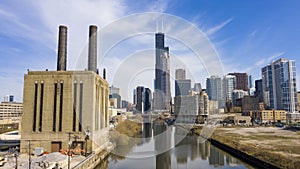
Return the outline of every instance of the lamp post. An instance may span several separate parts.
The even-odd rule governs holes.
[[[71,134],[73,134],[73,136],[72,136],[75,140],[75,144],[77,141],[78,136],[77,136],[73,133],[72,132],[68,132],[68,149],[67,153],[68,159],[68,169],[72,168],[70,166],[70,157],[72,153],[71,152],[71,147],[72,143],[71,138]]]
[[[70,154],[71,140],[71,134],[69,131],[68,136],[68,150],[67,154],[68,158],[68,169],[70,169]]]
[[[90,132],[88,128],[87,129],[85,132],[85,156],[87,156],[87,141],[89,140]]]
[[[18,147],[15,148],[13,148],[9,150],[11,154],[12,153],[13,153],[13,157],[15,157],[15,164],[16,162],[15,169],[19,168],[18,167],[18,161],[19,151],[18,153],[19,149]]]

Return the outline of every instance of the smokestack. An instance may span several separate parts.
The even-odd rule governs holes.
[[[104,67],[103,72],[103,79],[107,80],[106,79],[106,69]]]
[[[88,70],[91,71],[95,71],[93,72],[97,73],[97,26],[93,25],[90,25],[89,30],[89,45],[88,62]]]
[[[59,27],[58,47],[58,52],[57,67],[57,71],[66,71],[67,55],[67,27],[62,25],[60,26]]]

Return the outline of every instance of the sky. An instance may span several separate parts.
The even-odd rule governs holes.
[[[68,26],[68,70],[83,70],[86,66],[86,62],[88,26],[92,24],[97,25],[99,32],[98,45],[99,69],[107,68],[107,79],[109,83],[121,88],[123,97],[131,101],[131,90],[137,85],[144,85],[153,89],[154,68],[154,57],[153,53],[154,41],[154,34],[157,30],[155,22],[163,23],[166,36],[166,46],[170,46],[171,70],[183,67],[187,69],[188,75],[194,82],[200,82],[205,88],[205,79],[212,74],[216,66],[225,74],[231,72],[245,72],[252,75],[255,80],[261,78],[261,68],[272,61],[282,57],[296,61],[296,66],[300,66],[300,12],[299,8],[300,2],[296,0],[285,1],[275,0],[270,1],[264,0],[241,1],[237,0],[226,1],[206,0],[166,0],[150,1],[144,0],[136,1],[122,0],[118,1],[92,0],[45,0],[41,1],[31,0],[24,1],[10,0],[1,0],[0,7],[0,98],[1,102],[4,96],[10,94],[14,95],[16,101],[22,102],[24,74],[28,73],[26,69],[35,70],[56,70],[58,26],[62,24]],[[300,89],[300,68],[297,68],[297,88]],[[124,72],[131,72],[132,76],[126,77]],[[201,54],[201,59],[191,59]],[[127,80],[125,86],[123,81]]]

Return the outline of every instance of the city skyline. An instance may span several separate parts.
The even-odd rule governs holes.
[[[1,82],[0,97],[10,94],[14,95],[16,101],[22,101],[22,95],[23,77],[27,69],[34,70],[55,70],[56,50],[57,36],[56,36],[58,25],[63,24],[69,26],[70,39],[68,57],[70,58],[67,66],[69,70],[75,69],[78,55],[84,49],[84,45],[87,24],[96,24],[100,28],[121,17],[136,13],[147,12],[163,12],[183,18],[192,23],[205,33],[216,49],[223,64],[225,74],[232,72],[245,72],[252,76],[254,80],[261,78],[261,68],[266,65],[279,58],[283,57],[291,60],[295,60],[296,66],[300,64],[298,59],[300,54],[299,45],[300,39],[296,38],[295,34],[300,33],[297,28],[299,23],[295,22],[300,13],[297,9],[299,2],[295,1],[290,1],[290,3],[275,1],[270,4],[265,4],[259,1],[255,2],[243,2],[235,1],[231,4],[227,3],[213,2],[209,3],[202,1],[187,1],[183,2],[177,1],[156,1],[152,2],[144,1],[134,4],[126,1],[114,2],[83,2],[73,3],[54,1],[33,2],[35,1],[22,2],[10,1],[4,1],[0,6],[0,19],[2,23],[0,35],[1,57],[5,62],[0,62],[0,76]],[[187,61],[189,57],[176,53],[176,48],[167,37],[167,43],[182,60]],[[137,45],[153,46],[153,35],[149,35],[142,42],[148,41],[146,45],[138,41]],[[109,63],[113,63],[117,65],[123,60],[120,55],[111,58]],[[193,73],[196,74],[200,71],[199,65],[187,64]],[[112,84],[111,76],[113,71],[108,66],[104,66],[108,69],[107,73],[109,84]],[[203,86],[207,77],[204,78],[196,77],[193,82],[200,82]],[[297,82],[298,91],[300,87],[300,80],[298,77]],[[66,11],[66,4],[70,7]],[[83,12],[80,7],[85,7]],[[101,64],[100,70],[104,68]],[[299,68],[296,73],[299,75]],[[154,87],[146,85],[152,89]],[[152,29],[155,31],[155,25]]]

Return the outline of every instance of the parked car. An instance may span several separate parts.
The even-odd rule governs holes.
[[[7,162],[7,158],[0,157],[0,166],[5,166],[3,165]]]

